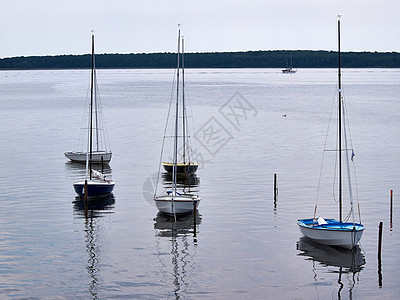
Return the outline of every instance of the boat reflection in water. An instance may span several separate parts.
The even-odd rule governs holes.
[[[69,161],[65,163],[65,168],[70,175],[73,176],[77,176],[84,175],[85,173],[85,168],[86,168],[84,164],[76,163]],[[112,169],[110,165],[106,164],[103,165],[99,167],[101,168],[103,174],[111,174]]]
[[[173,289],[171,292],[176,299],[186,298],[191,285],[196,283],[191,275],[195,272],[195,257],[197,249],[197,240],[198,226],[201,222],[201,216],[196,209],[195,220],[192,214],[181,216],[168,216],[159,212],[154,220],[154,227],[156,231],[156,248],[161,268],[161,275],[160,280],[167,286]]]
[[[195,174],[193,174],[189,176],[177,176],[177,188],[187,190],[185,191],[192,192],[198,192],[197,186],[198,188],[200,183],[200,178]],[[166,188],[170,187],[173,181],[172,174],[165,172],[163,174],[162,172],[163,186]]]
[[[84,220],[85,245],[88,256],[87,260],[88,264],[86,268],[89,276],[88,291],[90,295],[90,299],[99,299],[98,291],[98,287],[100,283],[100,263],[103,246],[103,242],[105,238],[103,235],[104,231],[102,228],[102,219],[105,215],[113,213],[112,208],[114,207],[115,201],[113,194],[112,194],[96,199],[96,201],[87,201],[86,206],[84,200],[77,196],[73,202],[75,218]]]
[[[196,237],[198,225],[201,223],[201,216],[196,209],[196,218],[195,220],[193,214],[179,215],[174,216],[172,215],[166,215],[160,212],[159,212],[154,220],[155,222],[154,227],[157,231],[157,235],[163,237],[175,237],[192,234]]]
[[[76,196],[73,202],[74,206],[74,212],[76,216],[83,218],[92,218],[101,217],[109,213],[113,213],[112,208],[114,207],[115,201],[114,195],[112,193],[107,195],[103,196],[89,198],[86,206],[84,199],[78,196]]]
[[[329,246],[317,243],[305,237],[301,237],[297,243],[297,250],[302,251],[297,255],[307,257],[313,264],[313,268],[314,278],[316,282],[316,286],[318,286],[320,281],[327,280],[326,276],[318,276],[318,271],[321,270],[325,274],[330,273],[339,275],[338,282],[337,280],[339,286],[337,291],[338,299],[341,299],[341,295],[346,283],[348,284],[349,299],[352,299],[353,288],[358,281],[358,276],[366,262],[364,255],[358,245],[351,250],[343,248]],[[341,276],[345,276],[347,280],[344,283]],[[322,265],[322,269],[317,267]]]

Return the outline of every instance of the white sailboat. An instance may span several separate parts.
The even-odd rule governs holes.
[[[338,92],[339,96],[338,103],[338,148],[336,151],[338,155],[338,160],[339,210],[339,220],[331,219],[325,219],[321,217],[316,218],[316,213],[317,207],[315,207],[313,218],[305,219],[301,219],[297,221],[300,230],[303,235],[321,244],[346,248],[351,249],[356,246],[360,240],[365,228],[361,223],[356,223],[353,208],[353,204],[350,175],[349,159],[349,151],[352,149],[348,149],[347,141],[344,102],[342,95],[341,78],[340,51],[340,16],[338,22],[338,56],[339,60],[338,67]],[[342,175],[342,151],[345,155],[346,168],[348,175],[349,194],[350,206],[350,214],[352,217],[352,222],[344,222],[342,216],[342,202],[343,198]]]
[[[93,148],[93,123],[96,122],[93,117],[95,106],[96,91],[95,70],[94,38],[94,34],[92,34],[92,60],[91,75],[90,94],[88,134],[88,140],[87,147],[88,147],[85,158],[86,168],[85,176],[85,180],[78,181],[73,184],[75,192],[81,197],[96,197],[108,195],[113,191],[115,184],[109,177],[95,170],[92,170],[92,166],[94,161]]]
[[[172,168],[172,181],[170,189],[163,194],[154,197],[155,204],[159,211],[165,214],[173,215],[189,213],[196,209],[200,203],[201,197],[191,193],[179,192],[177,188],[178,166],[179,166],[178,159],[178,141],[179,119],[179,80],[180,58],[180,51],[181,41],[180,28],[178,34],[178,42],[177,65],[177,87],[175,109],[174,132],[173,136],[174,140],[173,153],[173,160],[171,164]]]
[[[111,160],[112,156],[112,152],[107,150],[101,151],[102,150],[96,151],[95,149],[92,154],[93,163],[101,164],[103,162],[104,164],[108,164]],[[84,163],[86,162],[86,158],[87,152],[79,151],[70,151],[64,153],[65,157],[67,157],[71,162]]]
[[[181,141],[182,139],[181,149],[182,149],[180,154],[178,154],[179,158],[176,164],[176,172],[180,177],[193,175],[197,170],[199,166],[199,163],[192,160],[190,141],[190,136],[188,132],[188,120],[186,104],[185,99],[185,83],[184,60],[184,42],[182,37],[182,66],[180,69],[178,61],[177,76],[178,79],[177,84],[177,94],[179,94],[179,74],[181,70],[182,74],[182,97],[181,101],[182,123],[182,132]],[[173,162],[164,161],[162,164],[166,172],[173,174]],[[179,52],[178,55],[179,58]]]
[[[297,69],[294,69],[292,66],[292,53],[291,55],[290,62],[290,66],[288,66],[287,58],[286,61],[286,68],[284,69],[282,69],[282,73],[287,74],[293,74],[297,72]]]
[[[95,66],[93,66],[92,75],[93,87],[92,87],[94,95],[93,99],[93,112],[89,112],[89,117],[92,117],[94,119],[92,123],[93,137],[93,145],[91,155],[91,162],[94,164],[107,164],[111,161],[112,155],[111,149],[109,149],[104,119],[102,114],[100,100],[97,94],[97,84],[96,71]],[[82,151],[69,151],[64,153],[65,157],[69,159],[71,162],[82,163],[86,163],[87,151],[79,149]],[[81,129],[81,133],[86,133],[90,129],[86,127]],[[94,52],[92,55],[94,56]],[[94,57],[93,60],[94,63]]]

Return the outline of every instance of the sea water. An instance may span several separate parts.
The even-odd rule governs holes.
[[[195,191],[202,197],[195,225],[192,216],[174,221],[160,216],[152,200],[153,194],[161,191],[157,180],[164,129],[173,87],[174,70],[124,70],[98,70],[98,84],[113,157],[107,171],[116,183],[113,195],[90,207],[86,215],[81,201],[75,198],[72,182],[84,176],[84,166],[69,163],[62,153],[76,150],[89,87],[89,70],[42,70],[0,71],[0,298],[25,299],[93,299],[116,298],[139,299],[308,299],[395,298],[399,295],[400,259],[400,217],[397,210],[400,172],[400,69],[343,69],[343,88],[355,157],[357,186],[353,188],[360,205],[362,223],[366,228],[359,247],[354,253],[317,245],[301,237],[296,219],[313,217],[316,202],[320,214],[327,218],[338,218],[335,187],[324,183],[317,191],[325,139],[332,106],[337,96],[337,71],[333,69],[301,69],[295,74],[283,74],[277,69],[186,69],[187,100],[190,105],[191,139],[195,157],[200,163]],[[377,261],[378,224],[383,221],[382,259]],[[394,190],[394,211],[390,220],[390,190]],[[277,177],[278,196],[274,199],[274,173]],[[327,151],[324,159],[329,160],[333,157]]]

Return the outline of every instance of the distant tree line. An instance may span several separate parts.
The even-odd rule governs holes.
[[[319,51],[299,50],[295,51],[277,50],[272,51],[223,52],[195,53],[185,53],[185,68],[283,68],[292,61],[293,68],[333,68],[337,67],[338,61],[338,56],[336,51]],[[6,58],[0,59],[0,69],[65,69],[90,68],[91,59],[89,54],[81,55],[39,56],[18,57]],[[174,68],[176,65],[176,53],[141,53],[139,54],[96,54],[96,68]],[[343,68],[400,68],[400,53],[396,52],[343,52],[341,55],[341,63]]]

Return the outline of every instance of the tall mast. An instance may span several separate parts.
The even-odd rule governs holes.
[[[179,72],[180,66],[179,62],[180,56],[180,29],[179,27],[178,34],[178,43],[177,64],[177,87],[176,100],[175,121],[174,145],[173,158],[173,196],[177,195],[176,194],[177,170],[177,155],[178,141],[177,143],[178,135],[178,128],[179,98]]]
[[[339,165],[339,217],[341,223],[342,221],[342,152],[342,107],[341,84],[341,71],[340,48],[340,14],[338,17],[338,93],[339,97],[338,110],[338,139]]]
[[[187,162],[186,161],[186,120],[185,101],[185,90],[184,71],[184,39],[182,36],[182,115],[183,123],[182,121],[183,127],[183,163]]]
[[[89,138],[89,178],[91,179],[92,159],[93,135],[92,128],[93,118],[92,120],[93,104],[94,84],[94,34],[92,34],[92,53],[91,72],[91,83],[90,102],[90,124],[89,131],[90,129]]]

